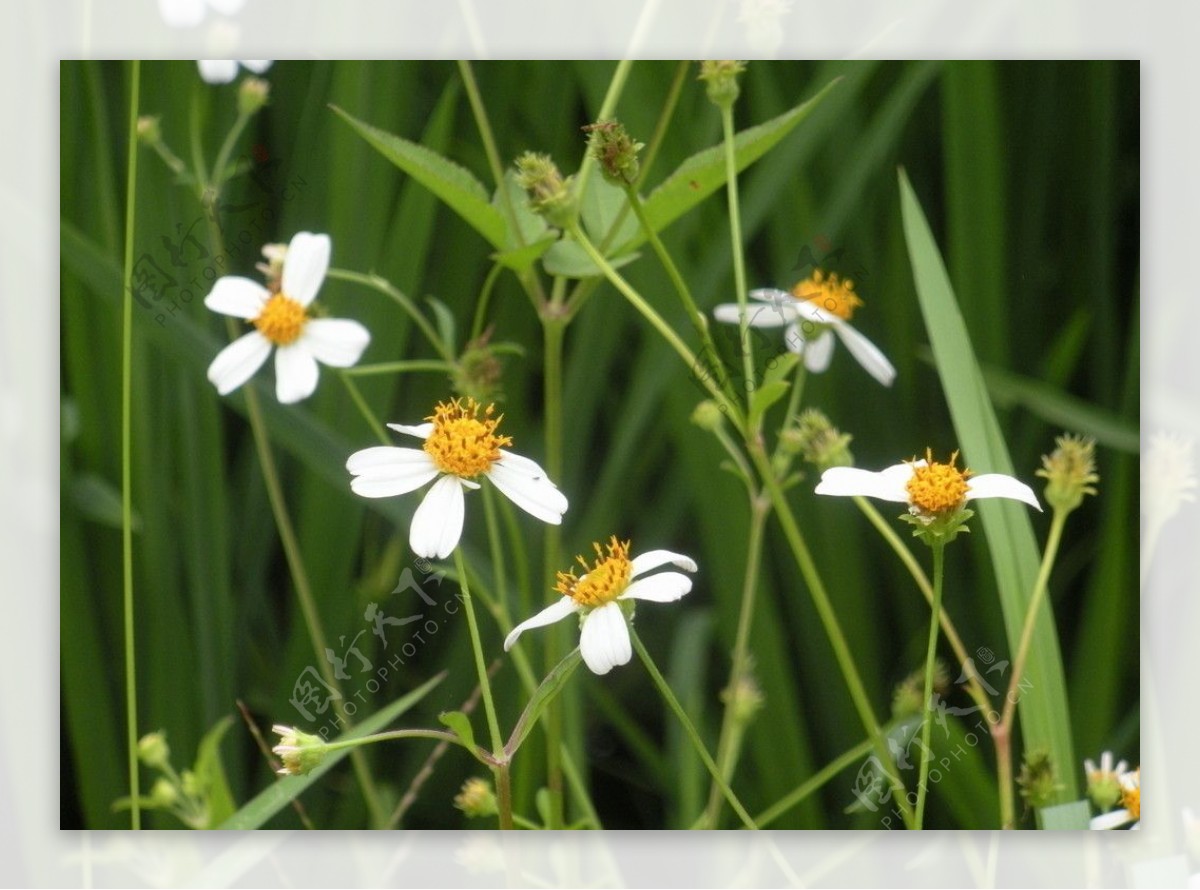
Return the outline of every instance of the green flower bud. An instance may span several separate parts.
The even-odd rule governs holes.
[[[589,153],[598,163],[605,179],[615,185],[631,184],[636,181],[639,170],[638,153],[646,146],[642,143],[634,141],[629,135],[623,124],[617,121],[607,120],[585,126],[583,129],[589,133]]]
[[[709,100],[719,107],[724,108],[731,107],[738,98],[740,91],[737,78],[745,69],[745,63],[737,60],[710,60],[701,62],[701,68],[698,80],[705,81]]]
[[[853,437],[838,430],[819,409],[807,409],[799,416],[797,426],[786,431],[781,437],[781,445],[793,453],[801,454],[804,460],[815,465],[821,472],[835,466],[854,466],[854,458],[848,447]]]
[[[150,795],[150,800],[153,807],[162,809],[169,808],[177,802],[179,795],[177,788],[172,782],[164,777],[160,777],[153,784]]]
[[[240,114],[247,116],[255,113],[268,104],[270,85],[266,80],[255,77],[247,77],[240,84],[238,90],[238,109]]]
[[[281,736],[280,742],[272,750],[282,760],[283,766],[277,771],[281,775],[305,775],[321,763],[325,756],[326,748],[325,741],[318,736],[306,733],[292,727],[276,724],[271,730]]]
[[[1094,451],[1095,445],[1094,440],[1067,434],[1056,438],[1057,448],[1049,455],[1042,455],[1043,467],[1035,473],[1048,480],[1045,492],[1046,501],[1056,510],[1072,511],[1079,507],[1085,495],[1095,495],[1097,491],[1093,484],[1100,480],[1095,471]]]
[[[137,748],[138,757],[144,765],[153,769],[163,769],[169,764],[170,750],[163,731],[146,734],[138,741]]]
[[[476,777],[471,777],[464,783],[458,795],[454,799],[454,805],[470,818],[479,818],[495,815],[498,811],[496,798],[490,783],[484,779]]]
[[[923,702],[924,692],[924,669],[917,669],[895,686],[891,705],[893,717],[898,719],[923,713],[926,709]],[[943,696],[950,690],[950,680],[945,662],[940,658],[935,660],[932,682],[932,691],[934,695]]]
[[[549,155],[526,152],[516,160],[517,183],[527,192],[530,208],[558,228],[566,228],[573,222],[578,212],[578,202],[572,187],[572,178],[564,179]]]
[[[691,421],[702,429],[714,431],[720,428],[724,421],[723,413],[719,405],[714,400],[705,400],[698,403],[691,416]]]
[[[159,116],[140,116],[137,121],[136,128],[137,137],[140,142],[148,146],[153,146],[161,142],[162,135]]]
[[[1055,768],[1049,752],[1042,750],[1026,752],[1020,773],[1016,779],[1021,795],[1030,806],[1041,809],[1054,803],[1055,795],[1065,787],[1058,781]]]
[[[762,707],[764,700],[763,694],[752,672],[752,665],[728,687],[721,694],[721,700],[730,707],[732,719],[739,724],[748,724]]]

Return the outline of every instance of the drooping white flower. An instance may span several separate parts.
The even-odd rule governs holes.
[[[460,539],[465,516],[464,489],[479,489],[478,477],[485,476],[514,504],[544,522],[559,525],[568,506],[567,500],[535,461],[503,449],[512,439],[495,433],[502,416],[493,418],[494,406],[483,408],[473,399],[440,402],[427,423],[414,426],[387,424],[393,430],[425,440],[422,449],[382,446],[367,448],[354,453],[347,462],[353,492],[366,497],[388,497],[408,493],[436,479],[415,512],[410,531],[410,547],[417,556],[442,559],[451,554]]]
[[[583,613],[580,640],[580,651],[584,661],[592,672],[602,676],[614,667],[628,663],[633,656],[626,615],[621,601],[641,600],[664,603],[677,601],[691,590],[692,582],[686,575],[672,571],[639,577],[665,565],[672,565],[694,573],[698,567],[690,557],[664,550],[654,550],[629,559],[629,541],[621,542],[613,535],[605,550],[595,543],[596,558],[590,567],[581,555],[578,560],[586,573],[578,577],[574,571],[559,572],[556,589],[562,596],[548,607],[515,627],[505,640],[504,649],[508,652],[525,630],[552,624],[574,614]]]
[[[213,311],[249,321],[256,328],[225,347],[208,367],[208,378],[223,396],[243,385],[264,363],[275,348],[276,393],[280,403],[293,403],[312,395],[319,378],[318,362],[335,367],[353,367],[370,341],[369,331],[357,321],[310,317],[308,310],[323,281],[329,264],[331,245],[328,235],[299,232],[291,240],[283,265],[279,290],[273,290],[245,277],[227,276],[218,279],[204,304]]]
[[[855,292],[853,280],[839,278],[835,273],[827,276],[819,269],[788,292],[773,287],[750,290],[749,297],[757,302],[746,306],[747,326],[756,328],[785,327],[785,345],[790,351],[802,356],[807,369],[815,374],[825,371],[831,363],[835,334],[863,368],[885,386],[890,386],[895,377],[895,369],[879,349],[848,323],[854,311],[862,302]],[[740,324],[741,307],[735,303],[716,305],[713,316],[720,322]]]
[[[1003,474],[987,474],[972,476],[969,470],[960,470],[955,466],[956,452],[947,464],[935,463],[927,450],[927,458],[901,463],[876,472],[850,467],[833,467],[824,471],[815,490],[817,494],[841,496],[864,496],[908,504],[910,514],[933,519],[961,509],[965,503],[974,499],[1000,497],[1021,501],[1041,511],[1041,507],[1031,488],[1013,477]]]
[[[1120,778],[1121,798],[1122,807],[1102,814],[1091,819],[1089,827],[1093,830],[1114,830],[1133,822],[1132,829],[1137,830],[1140,825],[1140,767],[1133,771],[1123,773]]]
[[[209,84],[223,84],[232,82],[237,76],[239,66],[244,67],[255,74],[261,74],[271,67],[272,60],[196,60],[202,78]]]

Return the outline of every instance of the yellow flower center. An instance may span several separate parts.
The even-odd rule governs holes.
[[[558,572],[555,589],[560,593],[571,598],[581,606],[594,608],[615,600],[628,586],[632,569],[629,553],[630,541],[620,542],[615,535],[608,540],[607,556],[599,543],[593,543],[596,559],[590,567],[582,555],[576,557],[583,569],[584,577],[578,577],[573,569],[566,572]]]
[[[275,293],[268,300],[257,317],[252,322],[261,334],[277,346],[285,346],[297,341],[308,319],[307,311],[300,303],[281,293]]]
[[[1140,819],[1140,770],[1134,773],[1130,782],[1123,787],[1121,801],[1123,806],[1128,812],[1132,820],[1136,820]]]
[[[933,462],[931,450],[927,449],[926,466],[913,466],[913,474],[906,486],[910,504],[926,514],[940,514],[956,510],[963,505],[968,490],[967,479],[971,473],[968,469],[960,470],[954,466],[959,452],[954,452],[946,465]]]
[[[425,419],[433,422],[434,428],[422,447],[443,472],[465,478],[472,478],[487,471],[501,456],[500,447],[511,444],[511,437],[495,435],[495,431],[503,415],[493,418],[494,406],[490,404],[480,413],[481,406],[473,399],[468,398],[465,404],[459,399],[437,404],[434,415]]]
[[[808,302],[844,320],[850,320],[856,308],[864,304],[854,291],[854,282],[850,279],[840,280],[836,273],[831,273],[827,276],[818,268],[807,278],[796,285],[790,293],[799,300]]]

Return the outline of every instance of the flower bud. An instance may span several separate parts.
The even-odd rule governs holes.
[[[274,725],[271,730],[281,736],[280,742],[271,750],[282,760],[283,767],[277,772],[281,775],[305,775],[320,764],[325,757],[326,747],[323,739],[318,736],[302,732],[296,728],[282,725]]]
[[[147,116],[139,116],[136,125],[136,132],[138,140],[144,145],[153,146],[161,142],[162,135],[159,116]]]
[[[639,170],[638,153],[646,146],[642,143],[634,141],[629,135],[623,124],[617,121],[607,120],[585,126],[583,129],[589,133],[589,153],[598,163],[604,177],[608,182],[619,186],[635,183]]]
[[[739,96],[740,90],[737,78],[745,69],[745,63],[737,60],[709,60],[701,62],[699,79],[705,81],[709,100],[722,109],[732,106]]]
[[[255,77],[246,77],[239,86],[237,99],[239,114],[247,116],[255,113],[268,104],[270,85],[266,80]]]
[[[138,757],[144,765],[153,769],[163,769],[169,764],[170,750],[162,731],[146,734],[138,741],[137,748]]]
[[[730,707],[732,719],[739,724],[748,724],[763,705],[764,697],[760,688],[750,669],[748,669],[721,693],[721,700]]]
[[[695,408],[691,416],[691,421],[701,428],[710,431],[715,431],[720,428],[724,420],[723,413],[719,405],[714,400],[702,400]]]
[[[1072,511],[1079,507],[1085,495],[1095,495],[1097,491],[1093,484],[1099,481],[1099,476],[1095,473],[1094,450],[1095,442],[1091,439],[1067,434],[1056,438],[1057,448],[1049,455],[1042,455],[1043,467],[1035,473],[1048,480],[1045,492],[1046,501],[1056,510]]]
[[[470,818],[479,818],[494,815],[498,812],[496,798],[490,783],[484,779],[476,777],[471,777],[464,783],[458,795],[454,799],[454,805]]]
[[[153,785],[150,794],[150,802],[154,808],[168,808],[177,802],[179,796],[177,788],[171,781],[164,777],[159,777]]]
[[[1016,779],[1021,795],[1031,807],[1044,808],[1054,803],[1055,795],[1065,787],[1057,779],[1056,771],[1049,753],[1043,749],[1026,753],[1020,773]]]
[[[530,208],[556,227],[565,228],[573,222],[578,210],[578,203],[573,191],[571,178],[564,179],[549,155],[526,152],[516,160],[517,183],[527,192]]]
[[[801,454],[804,460],[815,465],[821,472],[835,466],[853,466],[854,458],[848,447],[853,437],[835,428],[825,414],[817,409],[807,409],[799,415],[797,427],[786,431],[781,438],[781,443],[785,449]]]
[[[490,329],[467,343],[458,361],[453,377],[453,389],[457,393],[482,403],[497,401],[500,394],[500,386],[502,374],[502,365],[494,350],[489,344],[491,333]]]
[[[891,708],[894,720],[919,714],[926,710],[923,700],[924,694],[924,670],[920,669],[911,673],[894,688]],[[950,681],[945,662],[940,658],[935,660],[932,681],[932,695],[943,696],[949,691]]]

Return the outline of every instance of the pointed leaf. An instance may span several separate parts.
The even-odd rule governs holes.
[[[748,423],[753,427],[766,411],[776,402],[785,396],[790,391],[790,384],[783,380],[776,380],[762,385],[757,389],[752,397],[748,416]]]
[[[449,728],[460,739],[467,750],[473,752],[476,746],[472,727],[468,717],[463,711],[447,711],[439,714],[438,718],[441,723]]]
[[[225,821],[235,812],[236,807],[221,760],[220,744],[227,732],[233,724],[234,720],[232,716],[228,715],[219,721],[205,734],[199,745],[194,771],[204,791],[208,807],[208,818],[206,827],[212,827]]]
[[[546,677],[534,693],[519,719],[505,748],[505,754],[511,759],[549,705],[562,689],[581,661],[582,657],[577,647],[561,661]]]
[[[603,273],[576,242],[568,240],[560,240],[553,244],[545,254],[543,265],[548,274],[579,279],[599,276]],[[639,253],[625,253],[621,256],[609,259],[610,265],[616,269],[620,268],[638,258]]]

